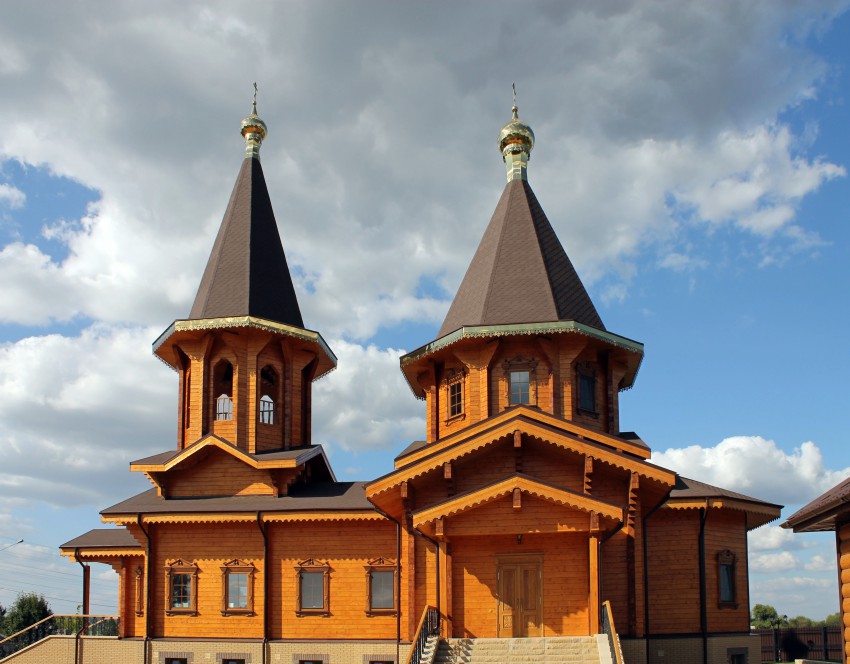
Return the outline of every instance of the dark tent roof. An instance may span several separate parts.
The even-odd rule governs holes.
[[[193,320],[242,316],[252,316],[302,328],[303,322],[278,230],[259,158],[247,157],[243,162],[189,317]]]
[[[515,178],[507,183],[495,211],[439,332],[439,338],[465,326],[497,325],[572,320],[601,330],[605,328],[589,296],[527,181]]]

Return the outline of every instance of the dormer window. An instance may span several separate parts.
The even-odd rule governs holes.
[[[233,420],[233,368],[230,362],[226,360],[222,360],[215,366],[213,378],[214,382],[215,406],[215,420]]]

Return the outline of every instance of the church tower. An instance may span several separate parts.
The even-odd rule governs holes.
[[[179,372],[178,451],[211,434],[251,454],[311,445],[311,382],[336,367],[336,358],[319,333],[305,329],[277,226],[260,161],[260,146],[268,131],[265,122],[257,115],[255,98],[252,113],[242,121],[241,131],[246,143],[245,156],[188,319],[176,320],[154,343],[154,353]]]
[[[535,137],[531,128],[520,120],[515,103],[510,121],[500,130],[498,145],[507,169],[507,184],[435,341],[401,358],[402,369],[415,394],[427,400],[427,439],[430,443],[515,406],[530,406],[586,428],[615,436],[619,435],[618,392],[632,386],[644,351],[641,344],[608,332],[529,184],[526,172]]]

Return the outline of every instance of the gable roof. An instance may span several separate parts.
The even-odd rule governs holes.
[[[149,473],[154,472],[166,472],[178,466],[208,448],[215,448],[230,455],[255,469],[272,469],[295,468],[303,465],[315,457],[320,457],[330,479],[335,479],[333,472],[321,445],[312,445],[269,452],[250,453],[212,434],[207,435],[183,449],[164,452],[131,462],[130,467],[133,471]]]
[[[676,482],[664,506],[675,509],[694,509],[704,507],[726,508],[745,512],[747,530],[753,529],[779,518],[782,506],[758,499],[736,492],[677,475]]]
[[[494,213],[438,334],[442,337],[462,327],[571,320],[602,330],[606,330],[589,296],[527,181],[515,178],[507,183]]]
[[[191,320],[251,316],[303,328],[303,321],[285,256],[259,158],[249,157],[244,159],[189,316]]]
[[[782,528],[793,528],[794,532],[833,531],[850,510],[850,478],[848,478],[812,501],[793,514],[782,524]]]

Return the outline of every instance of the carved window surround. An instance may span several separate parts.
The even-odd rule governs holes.
[[[528,385],[528,400],[526,405],[537,405],[537,373],[538,361],[532,357],[518,355],[504,361],[501,365],[502,371],[503,393],[507,407],[518,405],[523,402],[514,403],[512,400],[511,385],[511,374],[514,372],[528,372],[529,376]]]
[[[255,568],[252,564],[236,559],[224,564],[221,568],[222,576],[222,615],[253,615],[253,591]],[[231,588],[231,577],[235,579],[237,575],[244,575],[246,583],[244,602],[244,606],[240,606],[243,602],[240,596],[233,597]]]
[[[301,616],[317,615],[326,616],[330,615],[329,606],[329,584],[331,568],[327,562],[321,562],[314,559],[308,559],[295,566],[297,577],[296,615]],[[322,580],[321,599],[322,606],[318,606],[314,596],[305,598],[305,592],[310,591],[304,579],[314,579],[313,575],[320,575]],[[310,606],[304,606],[309,602]]]

